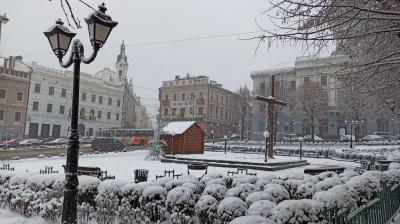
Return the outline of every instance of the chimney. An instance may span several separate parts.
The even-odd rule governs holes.
[[[175,77],[175,80],[179,80],[180,78],[179,74],[178,76],[177,74]]]
[[[12,69],[13,68],[12,63],[13,65],[13,59],[11,55],[9,58],[9,69]]]

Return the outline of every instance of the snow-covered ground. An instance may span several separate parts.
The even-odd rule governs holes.
[[[135,169],[145,169],[149,170],[148,180],[155,180],[156,175],[163,175],[165,170],[175,170],[175,174],[187,174],[187,165],[171,163],[162,163],[159,161],[148,161],[144,159],[148,152],[147,150],[139,150],[137,151],[115,153],[113,152],[103,154],[81,155],[79,158],[79,166],[94,166],[99,167],[103,170],[107,170],[108,175],[115,175],[116,179],[121,179],[133,182]],[[46,166],[52,166],[55,171],[63,172],[63,166],[66,162],[66,157],[53,157],[49,158],[33,158],[14,161],[2,161],[2,163],[9,163],[10,167],[14,167],[16,171],[20,171],[38,172]],[[180,157],[184,157],[204,159],[214,159],[240,161],[255,162],[264,163],[264,156],[260,154],[252,154],[230,153],[225,154],[222,152],[205,152],[204,154],[196,155],[180,155]],[[350,170],[360,165],[353,162],[334,161],[336,160],[317,158],[302,158],[308,161],[310,165],[301,167],[271,172],[277,176],[284,176],[291,173],[303,173],[305,168],[313,168],[322,165],[330,165],[343,166]],[[270,163],[277,162],[292,161],[299,160],[299,157],[280,156],[276,156],[275,159],[269,159]],[[207,172],[219,172],[226,175],[228,170],[235,170],[231,168],[209,167]],[[257,171],[258,175],[265,173],[272,173],[268,171]]]

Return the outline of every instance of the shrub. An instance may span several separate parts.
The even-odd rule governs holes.
[[[357,207],[356,200],[357,196],[357,192],[353,188],[346,186],[342,185],[338,185],[333,187],[326,191],[316,192],[312,199],[320,202],[324,203],[324,206],[329,207],[335,204],[337,204],[339,208],[344,209],[348,209],[353,210]]]
[[[150,186],[143,190],[142,196],[139,199],[142,210],[145,212],[146,215],[151,221],[156,222],[163,219],[164,212],[164,206],[167,194],[167,192],[166,188],[159,186]]]
[[[326,178],[319,182],[315,184],[314,188],[314,192],[325,191],[333,187],[334,186],[338,185],[342,185],[342,183],[338,176],[333,176],[335,177],[330,177]]]
[[[170,177],[164,177],[160,178],[154,181],[160,184],[160,186],[165,187],[166,183],[167,183],[172,180],[174,179]]]
[[[125,185],[121,187],[121,191],[122,197],[120,205],[118,207],[117,218],[118,216],[118,223],[123,224],[128,224],[132,223],[133,220],[138,221],[142,219],[139,199],[142,194],[143,190],[143,188],[139,185],[134,183],[130,183]]]
[[[197,214],[199,218],[200,223],[206,224],[210,224],[217,219],[217,215],[218,203],[217,199],[209,195],[203,195],[198,201],[195,206],[195,211]]]
[[[226,184],[224,180],[222,179],[224,178],[219,178],[217,179],[212,179],[208,181],[207,180],[206,186],[214,184],[218,184],[221,185],[226,186]]]
[[[269,181],[271,180],[263,179],[259,179],[256,183],[255,185],[262,191],[264,190],[265,185],[272,183]]]
[[[170,181],[165,184],[165,187],[167,190],[168,191],[172,190],[173,188],[182,186],[185,182],[186,184],[186,181],[181,179],[174,179]]]
[[[250,215],[248,216],[243,216],[236,218],[228,224],[274,224],[274,222],[267,218],[255,215]]]
[[[353,170],[349,171],[347,171],[340,174],[339,173],[339,178],[342,182],[343,183],[344,183],[350,179],[350,178],[355,176],[359,176],[359,174]]]
[[[271,195],[267,193],[263,192],[252,192],[254,193],[250,193],[246,198],[245,201],[248,206],[251,206],[254,202],[262,200],[267,200],[273,202],[275,202],[275,198]]]
[[[209,195],[213,197],[218,201],[220,201],[224,199],[227,192],[228,191],[226,187],[222,185],[217,184],[214,184],[207,186],[203,191],[202,195]]]
[[[49,201],[40,205],[40,216],[46,220],[47,222],[56,223],[60,223],[60,219],[62,212],[62,202],[60,199],[54,198]]]
[[[236,197],[230,197],[223,200],[222,200],[218,206],[217,212],[220,222],[220,223],[225,224],[223,223],[228,223],[238,217],[243,216],[246,214],[247,206],[245,202],[244,202],[240,199]]]
[[[274,202],[267,200],[258,200],[260,201],[255,201],[254,203],[250,205],[249,209],[247,211],[247,215],[256,215],[264,217],[270,217],[272,214],[272,209],[278,205]]]
[[[246,184],[241,184],[238,186],[230,189],[226,192],[225,197],[236,197],[241,199],[244,201],[245,201],[247,196],[251,193],[257,191],[259,191],[259,188],[253,184],[245,183]]]
[[[272,215],[270,219],[280,224],[284,224],[288,223],[295,224],[315,224],[323,220],[322,214],[323,208],[323,204],[320,202],[307,199],[303,199],[299,200],[287,200],[282,202],[275,207],[272,211]]]
[[[290,199],[290,196],[288,192],[283,186],[276,184],[269,184],[265,185],[265,188],[263,192],[270,194],[271,196],[275,198],[275,202],[279,203],[280,202],[284,200]]]
[[[194,194],[192,190],[188,188],[184,187],[177,187],[168,192],[166,200],[166,207],[169,212],[172,213],[171,218],[172,221],[178,223],[187,223],[194,214],[194,204],[195,206]]]
[[[344,185],[350,187],[354,188],[358,193],[358,198],[356,199],[359,206],[361,203],[361,197],[364,197],[369,200],[375,198],[380,190],[381,189],[379,180],[375,177],[371,177],[360,175],[361,176],[356,176],[349,179]]]
[[[294,197],[294,198],[299,199],[311,199],[314,194],[315,190],[315,183],[313,182],[307,182],[299,186]]]

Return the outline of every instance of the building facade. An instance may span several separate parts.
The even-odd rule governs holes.
[[[250,75],[253,81],[253,91],[255,95],[271,96],[271,76],[275,75],[275,95],[278,100],[282,100],[288,102],[288,107],[279,107],[276,111],[275,122],[276,140],[280,141],[284,134],[291,134],[308,135],[312,132],[309,123],[309,116],[295,111],[292,101],[292,95],[299,85],[310,81],[320,83],[328,94],[329,102],[328,100],[329,109],[325,117],[319,119],[313,133],[325,139],[337,139],[342,135],[351,133],[350,126],[345,124],[344,120],[351,121],[352,119],[348,114],[339,107],[339,97],[338,90],[341,86],[341,82],[337,78],[340,74],[341,68],[340,64],[349,59],[346,56],[334,53],[329,56],[325,57],[304,56],[296,58],[294,65],[286,67],[259,71],[253,71]],[[389,118],[383,119],[387,124],[382,124],[382,118],[371,116],[363,119],[364,124],[359,128],[358,133],[360,137],[364,135],[379,131],[383,131],[399,133],[400,125],[398,118]],[[253,112],[251,117],[252,125],[252,139],[264,139],[262,134],[266,129],[266,104],[261,102],[254,102]],[[392,122],[391,128],[388,121]],[[353,129],[353,135],[355,134]]]
[[[26,109],[29,93],[29,87],[31,75],[32,72],[30,67],[22,63],[22,57],[10,57],[9,59],[5,59],[4,62],[3,67],[0,67],[0,142],[16,138],[22,138],[23,136],[27,110]]]
[[[207,134],[208,138],[221,138],[225,135],[231,136],[233,133],[237,133],[239,118],[235,109],[239,95],[232,92],[221,87],[223,86],[211,80],[206,76],[190,76],[188,73],[185,77],[176,76],[174,80],[162,81],[162,86],[159,90],[160,110],[159,118],[161,127],[173,121],[197,121]]]

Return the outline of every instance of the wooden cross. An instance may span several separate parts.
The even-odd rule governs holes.
[[[269,97],[265,97],[256,95],[254,98],[254,100],[262,101],[267,103],[268,110],[268,130],[269,134],[268,143],[268,157],[273,158],[273,149],[274,143],[273,145],[274,137],[274,120],[275,122],[274,115],[274,110],[275,104],[283,106],[287,106],[287,103],[283,101],[277,100],[275,99],[274,88],[275,80],[274,75],[271,75],[271,94]]]

